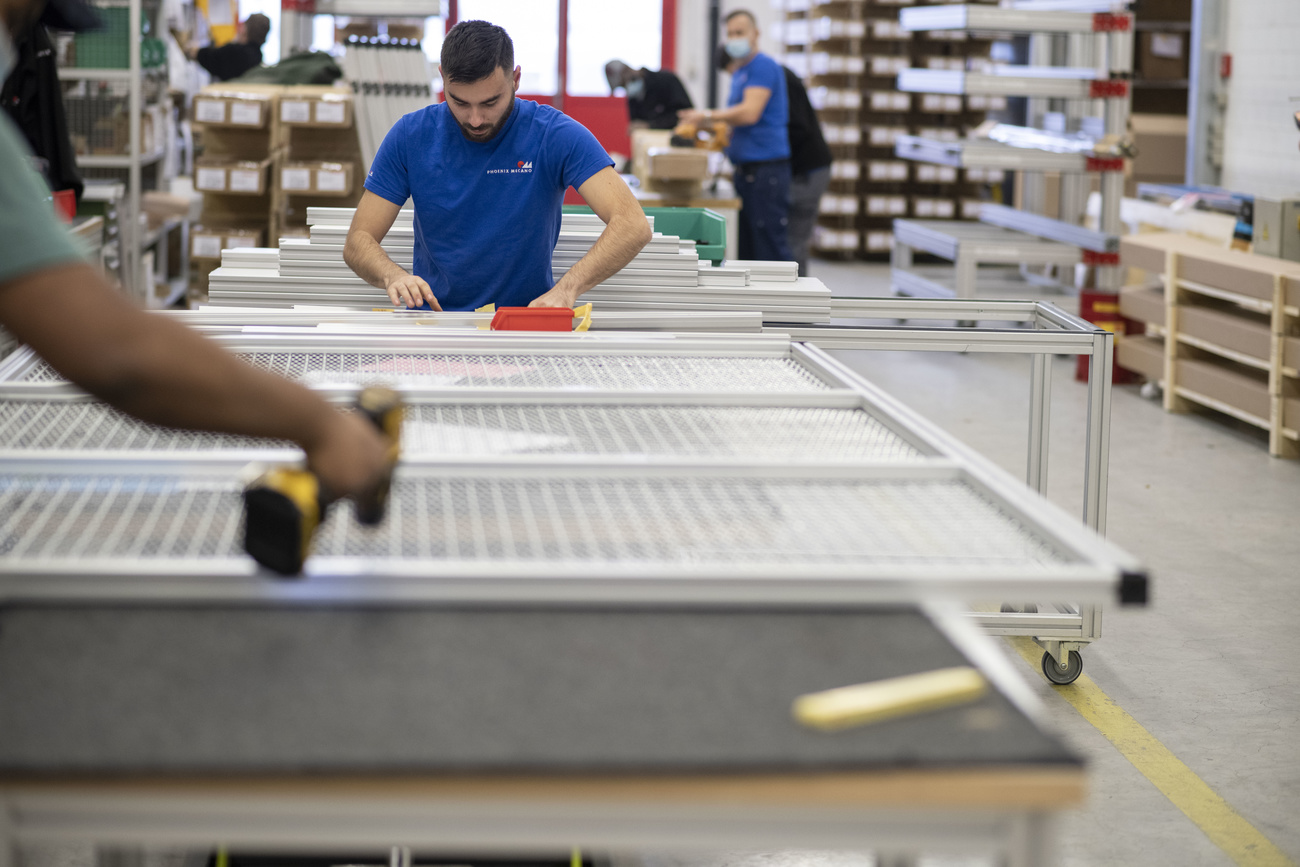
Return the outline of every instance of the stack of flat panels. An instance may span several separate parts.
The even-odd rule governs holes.
[[[797,262],[729,259],[725,261],[724,266],[744,269],[748,271],[750,282],[794,282],[799,278]]]
[[[706,284],[683,290],[657,288],[642,290],[629,287],[597,286],[583,295],[582,300],[593,302],[595,310],[673,310],[728,311],[759,310],[765,321],[800,323],[825,323],[830,321],[831,291],[816,278],[798,278],[788,282],[751,282],[747,285],[729,286]]]
[[[709,267],[700,261],[693,241],[657,233],[627,266],[582,296],[602,312],[758,312],[767,320],[800,323],[820,323],[830,321],[830,291],[818,280],[798,278],[795,262],[732,261],[721,267]],[[363,310],[391,305],[385,293],[357,277],[343,261],[343,249],[354,211],[349,208],[308,208],[309,239],[282,239],[280,250],[246,249],[224,253],[222,266],[210,275],[209,294],[212,305],[244,307],[336,306]],[[558,280],[589,251],[606,226],[597,215],[564,214],[552,259],[553,277]],[[412,268],[414,243],[413,210],[403,209],[382,243],[387,254],[403,268]]]

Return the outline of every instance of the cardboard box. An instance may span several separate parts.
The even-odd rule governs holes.
[[[952,219],[955,215],[956,209],[954,200],[926,197],[912,197],[912,213],[914,217],[920,218],[943,219]]]
[[[1300,305],[1300,263],[1223,248],[1211,243],[1187,236],[1170,233],[1152,233],[1127,236],[1121,239],[1121,255],[1124,266],[1141,268],[1153,274],[1164,273],[1166,253],[1176,252],[1180,278],[1251,298],[1272,301],[1275,277],[1281,275],[1285,302],[1289,305]]]
[[[1125,336],[1117,335],[1115,341],[1115,364],[1120,367],[1137,373],[1152,381],[1158,381],[1164,379],[1164,347],[1162,338],[1141,336]]]
[[[874,216],[902,216],[906,214],[907,208],[907,197],[900,195],[872,195],[865,197],[866,210],[868,214]]]
[[[868,180],[876,182],[906,182],[909,176],[910,163],[900,160],[870,160],[866,162],[867,176]]]
[[[1136,75],[1139,80],[1176,80],[1187,79],[1189,73],[1188,34],[1179,32],[1144,31],[1139,33],[1139,42]]]
[[[1123,288],[1120,293],[1119,310],[1123,317],[1145,323],[1164,326],[1165,318],[1165,304],[1163,291],[1158,288],[1143,286]]]
[[[954,183],[957,179],[958,168],[950,166],[919,163],[916,166],[916,175],[915,180],[919,183]]]
[[[194,122],[214,126],[228,126],[249,129],[259,129],[267,127],[273,106],[273,93],[250,93],[204,90],[195,96],[192,105],[192,115]]]
[[[283,164],[280,169],[278,179],[279,188],[282,192],[301,195],[332,195],[345,196],[350,194],[353,188],[354,166],[351,162],[294,161]]]
[[[258,247],[263,245],[265,233],[261,227],[240,227],[236,226],[210,227],[196,225],[191,228],[190,239],[190,257],[195,260],[220,262],[221,250],[241,247]]]
[[[1172,183],[1183,183],[1185,176],[1187,136],[1187,117],[1169,115],[1135,114],[1130,117],[1130,127],[1137,156],[1126,162],[1126,171],[1135,182]]]
[[[1254,200],[1252,245],[1254,253],[1300,262],[1300,200],[1277,200],[1256,196]]]
[[[294,92],[287,92],[281,97],[279,105],[279,122],[285,125],[341,129],[351,127],[353,123],[353,102],[352,95],[342,91],[318,94]]]
[[[647,150],[647,175],[652,178],[666,180],[701,181],[708,177],[708,151],[696,148],[656,147]]]
[[[1201,359],[1183,358],[1178,360],[1175,378],[1178,386],[1265,420],[1270,418],[1270,403],[1267,382],[1244,369]]]
[[[258,196],[264,195],[267,190],[267,175],[271,160],[252,161],[246,160],[228,161],[203,158],[195,163],[195,189],[208,193],[222,193],[235,195]]]
[[[1191,22],[1192,0],[1136,0],[1133,11],[1138,21],[1143,22],[1176,21]]]

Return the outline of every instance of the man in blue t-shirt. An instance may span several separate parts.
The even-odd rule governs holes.
[[[374,160],[346,242],[344,260],[364,280],[386,291],[394,305],[441,310],[473,310],[492,302],[500,306],[573,307],[579,295],[622,269],[648,242],[652,234],[640,205],[613,168],[611,159],[589,131],[554,108],[516,98],[521,69],[514,65],[513,44],[504,29],[484,21],[463,21],[449,31],[440,52],[445,101],[403,116],[386,136]],[[559,232],[563,197],[567,188],[573,185],[607,226],[589,252],[556,282],[552,279],[551,260]],[[386,255],[380,244],[409,196],[414,202],[414,274],[409,274]]]
[[[779,62],[758,50],[759,31],[752,13],[737,9],[726,16],[726,52],[732,77],[727,109],[681,112],[681,119],[695,122],[721,120],[732,126],[731,143],[726,152],[734,167],[733,183],[742,203],[739,222],[739,255],[741,259],[793,261],[787,233],[791,179],[790,149],[788,134],[788,97],[784,71]]]

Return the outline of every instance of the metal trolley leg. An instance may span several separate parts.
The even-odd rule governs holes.
[[[1030,403],[1027,476],[1027,484],[1041,494],[1046,495],[1047,485],[1050,423],[1051,355],[1035,354],[1032,358],[1032,373]]]

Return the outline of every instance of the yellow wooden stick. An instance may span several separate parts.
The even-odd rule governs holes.
[[[977,670],[968,666],[963,666],[909,675],[803,695],[796,699],[792,708],[793,715],[802,725],[826,731],[833,731],[937,709],[978,699],[987,691],[987,682]]]

